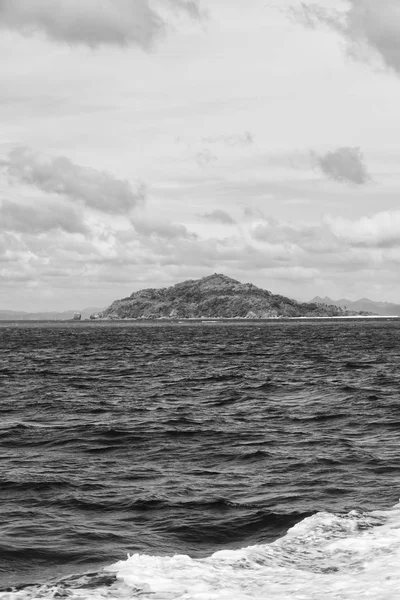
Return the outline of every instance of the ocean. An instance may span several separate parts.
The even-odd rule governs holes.
[[[43,598],[173,600],[349,599],[398,600],[400,592],[400,438],[400,325],[395,322],[278,322],[257,324],[115,323],[0,323],[0,600]]]

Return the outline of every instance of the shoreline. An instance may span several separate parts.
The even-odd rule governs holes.
[[[108,319],[58,320],[53,319],[43,320],[0,320],[0,327],[37,326],[41,325],[54,326],[103,326],[111,325],[116,326],[153,326],[202,325],[206,326],[229,325],[237,325],[242,326],[249,325],[292,324],[296,323],[301,324],[308,324],[317,323],[321,324],[344,323],[371,323],[394,322],[400,321],[400,316],[395,315],[391,316],[359,316],[310,317],[278,317],[249,319],[243,318],[208,318],[204,319],[196,318],[190,318],[172,319],[164,318],[146,319],[142,318],[134,319]]]

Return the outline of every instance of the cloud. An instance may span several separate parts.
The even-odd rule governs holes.
[[[88,230],[75,208],[69,205],[52,202],[41,202],[39,206],[24,205],[15,203],[5,199],[0,202],[0,230],[4,231],[34,234],[38,234],[52,230],[61,230],[71,234],[76,233],[86,234]]]
[[[343,11],[324,8],[317,4],[302,2],[300,10],[296,9],[295,16],[305,24],[313,28],[323,25],[330,27],[341,34],[347,41],[348,49],[351,54],[360,56],[360,49],[365,48],[378,55],[386,66],[400,74],[400,5],[398,0],[347,0],[347,10]]]
[[[137,233],[144,236],[155,236],[159,238],[170,239],[184,238],[188,239],[197,237],[194,234],[189,232],[184,225],[171,223],[165,220],[135,218],[132,223]]]
[[[297,282],[312,281],[319,277],[321,274],[319,269],[315,268],[299,266],[294,266],[292,267],[277,267],[271,268],[269,272],[271,277],[278,280],[286,280],[290,282]],[[279,291],[274,292],[279,294]]]
[[[200,215],[202,219],[207,221],[229,225],[237,224],[236,222],[228,212],[219,209]]]
[[[215,272],[223,272],[242,281],[251,281],[274,292],[294,297],[310,297],[321,290],[320,286],[365,286],[365,291],[376,281],[392,281],[395,290],[400,259],[400,211],[380,213],[352,221],[332,217],[313,223],[259,219],[245,232],[245,225],[233,235],[222,238],[194,236],[182,225],[147,216],[136,220],[133,228],[119,230],[107,222],[90,223],[89,235],[73,235],[75,227],[66,223],[56,228],[62,217],[53,214],[63,212],[47,198],[48,203],[38,216],[33,210],[23,213],[23,208],[2,204],[0,223],[5,223],[4,215],[8,215],[8,231],[0,232],[0,301],[10,307],[19,302],[26,290],[25,281],[29,286],[29,304],[36,301],[38,308],[46,302],[54,307],[72,308],[86,305],[88,294],[97,299],[94,304],[100,306],[109,304],[115,298],[130,294],[135,289],[158,286]],[[74,289],[72,296],[68,296],[68,289]],[[7,289],[13,294],[11,302]],[[50,294],[47,301],[42,294]]]
[[[367,248],[387,248],[400,247],[400,211],[384,211],[368,217],[366,216],[354,221],[347,220],[342,218],[334,218],[328,217],[325,220],[331,231],[337,238],[352,246]]]
[[[60,195],[75,200],[81,201],[88,207],[110,214],[124,214],[143,202],[145,193],[144,186],[140,185],[135,192],[128,181],[118,179],[106,172],[89,167],[84,167],[76,164],[66,157],[45,158],[36,154],[28,148],[19,148],[10,152],[8,159],[1,162],[9,176],[14,180],[37,188],[45,192]]]
[[[253,240],[269,246],[277,246],[297,252],[298,249],[302,251],[302,260],[306,260],[305,252],[309,260],[321,262],[321,264],[327,264],[333,262],[339,264],[343,255],[344,260],[349,260],[349,253],[352,249],[361,250],[382,250],[392,248],[400,248],[400,210],[398,211],[386,211],[352,220],[339,217],[326,216],[321,221],[313,223],[281,221],[271,218],[264,218],[254,222],[250,228],[250,235]]]
[[[204,149],[196,153],[196,161],[200,167],[204,168],[209,165],[209,164],[217,161],[218,159],[216,155],[208,149]]]
[[[253,223],[250,229],[250,234],[253,240],[273,246],[279,246],[284,249],[296,253],[299,249],[303,253],[305,252],[311,255],[317,255],[324,256],[325,260],[327,255],[336,252],[338,244],[335,237],[325,223],[319,223],[313,224],[301,222],[296,223],[296,224],[271,218],[263,218]]]
[[[257,207],[251,207],[245,206],[243,209],[243,213],[244,219],[248,220],[261,219],[261,220],[265,219],[265,215],[263,211]]]
[[[175,143],[180,145],[193,156],[199,166],[204,168],[213,164],[219,160],[239,153],[248,151],[249,147],[254,144],[254,139],[252,133],[246,131],[242,133],[224,134],[206,136],[195,139],[191,139],[180,136],[175,137]]]
[[[38,32],[43,33],[52,40],[73,45],[86,45],[94,48],[101,45],[135,45],[148,50],[157,38],[164,33],[167,26],[165,11],[170,13],[183,12],[193,18],[200,18],[200,12],[197,0],[163,0],[162,5],[163,11],[153,9],[151,0],[0,0],[0,28],[12,29],[29,36]]]
[[[204,137],[202,138],[202,142],[210,144],[220,144],[235,147],[235,146],[244,147],[254,144],[254,139],[253,135],[248,131],[244,131],[246,132],[240,134],[224,135]]]
[[[331,179],[340,182],[361,185],[366,183],[371,179],[365,166],[362,154],[359,148],[349,147],[342,147],[335,150],[320,155],[316,153],[311,153],[317,165],[326,176]]]

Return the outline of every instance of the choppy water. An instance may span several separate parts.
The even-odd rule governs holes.
[[[315,598],[357,598],[369,593],[375,599],[398,598],[400,546],[400,483],[400,326],[396,323],[284,323],[240,325],[184,325],[142,326],[94,323],[0,326],[0,581],[0,598],[118,598],[122,597],[200,599]],[[70,577],[89,570],[91,575]]]

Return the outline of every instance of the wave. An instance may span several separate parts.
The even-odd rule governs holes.
[[[204,559],[193,559],[186,555],[158,556],[135,554],[98,572],[72,576],[42,585],[32,585],[0,591],[0,600],[29,600],[34,598],[105,599],[125,599],[138,597],[142,600],[227,600],[251,600],[304,598],[308,600],[333,599],[351,600],[368,596],[372,600],[397,600],[400,581],[398,566],[400,555],[400,502],[390,510],[365,513],[358,511],[337,514],[322,512],[306,517],[289,529],[285,536],[269,544],[261,544],[236,550],[221,550]]]

